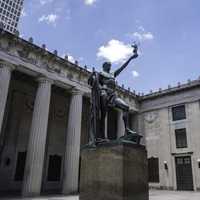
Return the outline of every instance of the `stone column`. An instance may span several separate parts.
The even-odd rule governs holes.
[[[8,93],[11,76],[11,73],[14,68],[14,66],[7,64],[3,62],[0,62],[0,136],[1,134],[2,125],[3,121],[4,115],[6,104]]]
[[[124,136],[125,132],[125,129],[123,117],[123,111],[119,110],[118,109],[118,113],[117,128],[117,138],[121,138],[119,137]]]
[[[63,194],[76,194],[78,191],[79,168],[80,147],[81,129],[82,108],[82,92],[75,90],[72,93],[71,101],[70,105],[69,114],[68,125],[66,139],[66,145],[65,158],[64,171],[63,190]]]
[[[43,165],[44,161],[47,132],[48,121],[49,115],[49,111],[51,92],[51,86],[53,82],[50,80],[46,78],[43,77],[38,79],[39,83],[38,87],[35,101],[32,121],[30,133],[29,140],[27,155],[25,172],[23,186],[23,196],[36,196],[40,195],[41,186],[42,180]]]

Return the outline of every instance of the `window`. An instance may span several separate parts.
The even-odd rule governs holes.
[[[177,106],[172,108],[172,115],[173,121],[181,120],[186,119],[185,105],[179,105],[181,106]]]
[[[175,130],[176,144],[176,148],[187,148],[187,139],[186,130],[185,128],[183,129],[177,129]]]
[[[148,161],[148,168],[149,182],[155,183],[159,183],[159,159],[157,158],[151,157],[153,158],[149,158]]]

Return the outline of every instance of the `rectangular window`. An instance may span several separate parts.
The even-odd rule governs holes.
[[[173,121],[181,120],[186,119],[186,116],[185,105],[181,105],[179,106],[173,107],[172,110],[172,117]]]
[[[182,129],[177,129],[175,130],[176,144],[176,148],[187,148],[187,140],[186,129],[184,128]]]
[[[157,158],[151,157],[153,158],[149,158],[148,161],[148,168],[149,182],[155,183],[159,183],[159,159]]]

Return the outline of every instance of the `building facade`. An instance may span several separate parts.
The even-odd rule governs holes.
[[[180,85],[179,83],[177,87],[154,93],[141,97],[140,104],[140,113],[142,126],[142,132],[145,134],[146,146],[148,152],[149,166],[149,177],[150,187],[175,190],[200,190],[200,125],[199,121],[200,117],[200,80],[190,81],[186,84]]]
[[[19,21],[23,6],[23,1],[25,0],[0,0],[0,22],[3,23],[4,29],[4,30],[8,31],[12,33],[15,33],[17,30],[17,28]]]
[[[21,194],[25,196],[37,196],[43,193],[73,194],[78,192],[79,182],[80,150],[81,146],[88,143],[89,135],[90,101],[90,89],[87,83],[90,72],[85,68],[80,67],[77,62],[75,64],[57,56],[57,51],[47,52],[44,44],[41,48],[33,44],[33,39],[26,41],[6,31],[2,31],[0,37],[0,178],[0,195],[8,194]],[[144,136],[142,143],[146,145],[149,163],[149,185],[154,188],[178,190],[200,190],[200,122],[200,80],[190,81],[186,84],[165,90],[140,96],[122,87],[117,87],[117,93],[130,107],[129,126]],[[121,110],[110,110],[107,117],[106,133],[109,140],[122,136],[124,129]]]
[[[90,72],[85,68],[79,67],[77,61],[76,64],[70,63],[67,59],[63,59],[57,56],[57,52],[51,53],[45,50],[45,44],[40,47],[33,44],[32,38],[28,42],[3,30],[0,37],[0,134],[0,194],[21,194],[24,196],[37,196],[43,193],[52,193],[73,194],[78,192],[79,182],[80,146],[88,143],[89,133],[90,101],[90,89],[87,83]],[[107,119],[107,137],[113,139],[120,136],[124,131],[121,112],[117,110],[110,110]],[[136,100],[137,96],[129,91],[122,88],[118,87],[118,95],[126,101],[130,106],[131,113],[129,119],[130,126],[137,128],[138,124],[136,117],[139,110],[139,105]]]

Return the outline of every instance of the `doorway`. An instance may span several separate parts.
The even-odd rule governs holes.
[[[187,156],[183,157],[177,157],[175,158],[176,168],[176,172],[177,186],[177,190],[193,190],[193,180],[192,169],[191,158],[190,156]]]

